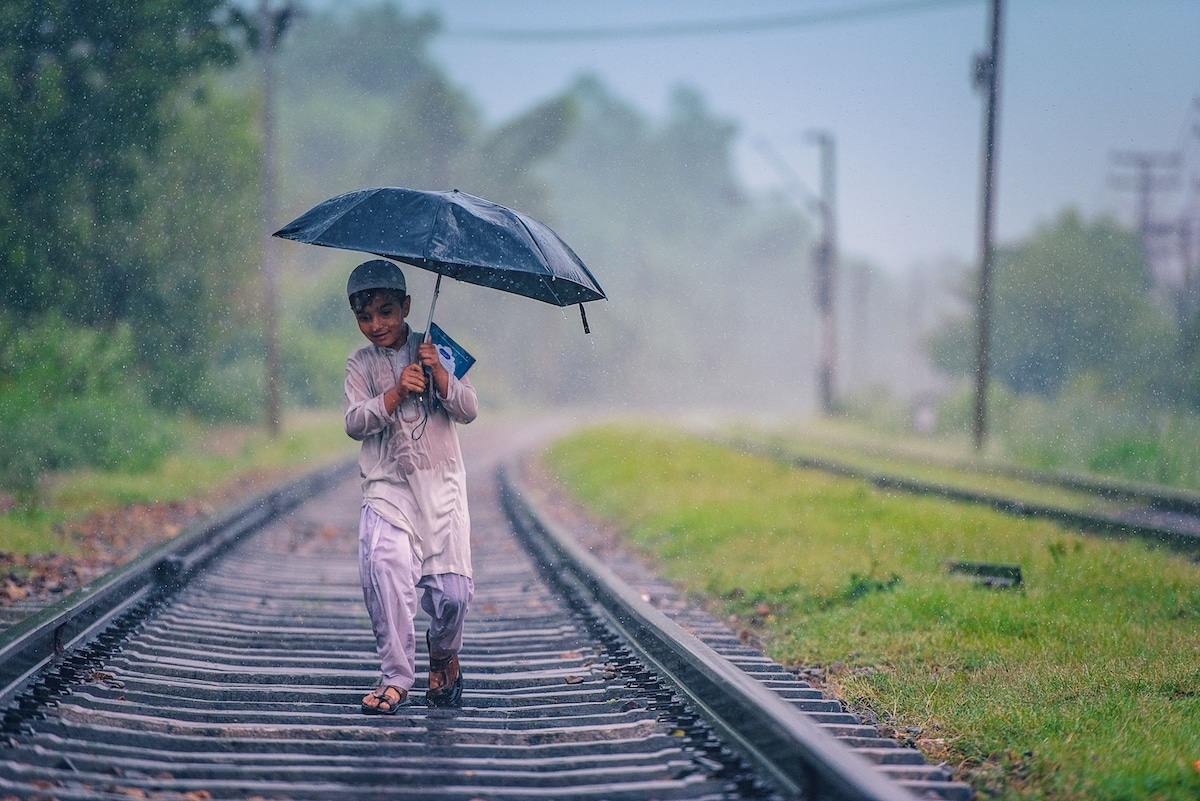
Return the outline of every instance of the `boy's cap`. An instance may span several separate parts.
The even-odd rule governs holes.
[[[358,265],[349,276],[347,287],[347,297],[351,296],[360,291],[379,288],[391,288],[407,294],[405,277],[400,268],[391,262],[381,259],[374,259]]]

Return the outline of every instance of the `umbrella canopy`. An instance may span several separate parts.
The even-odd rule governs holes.
[[[493,288],[561,306],[601,299],[607,297],[581,259],[548,226],[519,212],[459,191],[425,191],[394,187],[351,191],[323,202],[274,233],[278,237],[316,245],[366,252],[390,258],[465,282]]]

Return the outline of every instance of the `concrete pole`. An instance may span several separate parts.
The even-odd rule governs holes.
[[[835,298],[837,266],[836,201],[836,156],[833,136],[827,131],[816,131],[809,134],[809,139],[820,147],[821,165],[820,207],[822,219],[822,236],[817,248],[817,302],[819,317],[818,392],[821,411],[827,415],[834,411],[836,396],[836,367],[837,345]]]
[[[269,0],[260,0],[258,13],[259,41],[259,54],[261,70],[261,94],[260,121],[262,142],[261,169],[262,210],[264,230],[262,242],[263,321],[266,341],[265,368],[265,414],[268,431],[274,438],[281,430],[280,373],[278,346],[276,243],[271,235],[277,226],[276,211],[275,134],[273,113],[275,76],[273,60],[277,36],[277,20],[271,9]]]
[[[977,316],[978,333],[976,346],[973,431],[973,445],[978,452],[983,449],[987,431],[987,392],[990,354],[991,322],[991,298],[994,251],[992,242],[994,213],[996,132],[1002,11],[1002,0],[991,0],[990,29],[990,52],[976,58],[975,86],[986,93],[979,254],[980,265]]]

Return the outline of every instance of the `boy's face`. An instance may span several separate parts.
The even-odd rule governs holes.
[[[402,302],[397,300],[393,292],[380,292],[375,295],[367,306],[360,312],[355,313],[360,330],[367,339],[379,347],[396,349],[403,345],[406,339],[406,329],[405,322],[411,306],[411,296],[406,296]]]

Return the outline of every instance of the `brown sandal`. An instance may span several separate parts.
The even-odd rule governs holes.
[[[427,704],[432,707],[460,707],[463,688],[462,675],[457,654],[453,653],[435,652],[430,646],[429,651],[429,688],[426,694]],[[426,638],[429,647],[429,635],[427,631]]]
[[[361,705],[362,714],[375,715],[394,715],[399,708],[408,704],[408,691],[404,688],[393,685],[385,685],[374,690],[363,698]]]

